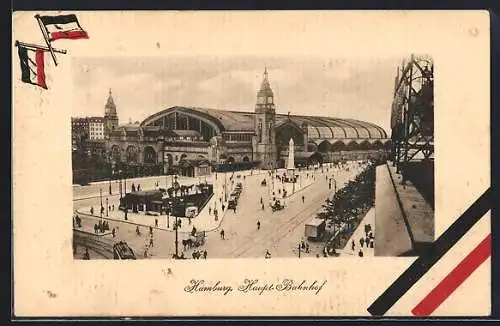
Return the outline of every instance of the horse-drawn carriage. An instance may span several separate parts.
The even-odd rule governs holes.
[[[205,244],[205,239],[206,235],[205,231],[200,231],[202,232],[197,232],[193,234],[190,234],[189,238],[184,240],[182,240],[182,244],[185,249],[188,249],[193,247],[197,247],[201,246]]]
[[[270,202],[270,206],[273,212],[278,211],[284,209],[284,205],[281,204],[280,200],[275,200]]]

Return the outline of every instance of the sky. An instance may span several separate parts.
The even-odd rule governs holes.
[[[285,114],[317,115],[364,120],[377,124],[389,132],[391,105],[395,74],[403,58],[368,58],[364,60],[353,58],[268,57],[243,56],[239,57],[192,57],[181,56],[168,58],[150,57],[75,57],[72,63],[72,73],[75,89],[72,116],[103,116],[109,89],[112,89],[120,124],[142,120],[154,113],[172,106],[191,106],[253,112],[258,90],[263,77],[264,67],[268,70],[270,83],[274,93],[277,112]]]

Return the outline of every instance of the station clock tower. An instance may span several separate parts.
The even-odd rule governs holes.
[[[275,120],[276,122],[275,112],[274,95],[269,83],[267,67],[264,72],[264,77],[260,89],[257,94],[257,101],[255,107],[255,132],[256,136],[255,149],[256,157],[261,163],[261,169],[272,169],[276,168],[277,154],[275,140]]]

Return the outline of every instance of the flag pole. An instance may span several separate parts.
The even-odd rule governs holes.
[[[16,40],[15,45],[16,46],[20,46],[33,49],[41,49],[46,51],[50,51],[51,50],[47,47],[39,45],[31,44],[26,43],[22,42]],[[53,48],[53,51],[56,53],[67,54],[67,51]]]
[[[57,60],[53,49],[50,42],[47,31],[45,27],[41,21],[40,16],[39,14],[36,14],[35,17],[36,18],[42,33],[52,57],[55,64],[57,67]]]

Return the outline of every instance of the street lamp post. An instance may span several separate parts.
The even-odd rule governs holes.
[[[112,195],[112,187],[111,183],[112,177],[110,174],[109,183],[109,195]]]
[[[127,173],[126,175],[127,171],[127,168],[125,168],[124,181],[124,195],[126,195],[126,183]]]
[[[176,215],[175,217],[175,249],[176,257],[178,257],[178,219]]]
[[[100,188],[100,203],[101,209],[103,207],[102,196],[102,188]]]
[[[227,201],[227,172],[224,172],[225,179],[224,182],[224,193],[225,191],[224,201]]]
[[[122,178],[123,178],[122,174],[122,170],[119,170],[119,184],[120,200],[123,196],[122,195]]]

